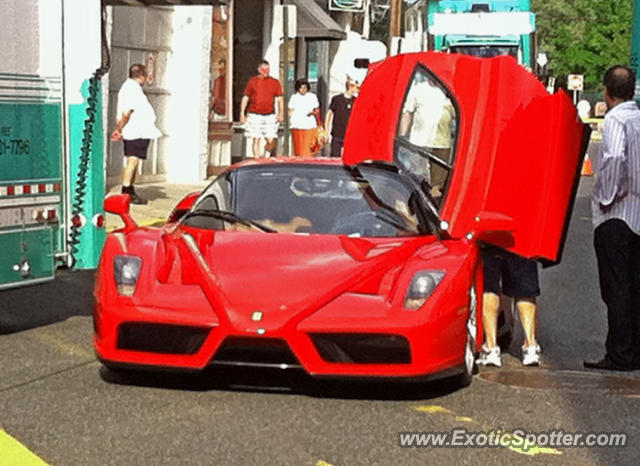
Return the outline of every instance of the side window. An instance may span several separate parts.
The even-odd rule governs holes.
[[[231,185],[228,174],[223,174],[214,180],[203,192],[196,201],[193,208],[194,211],[218,210],[230,210],[229,205]],[[215,216],[201,215],[192,215],[182,220],[184,224],[192,227],[215,230],[225,230],[229,224],[222,219]]]
[[[451,173],[457,133],[457,111],[454,103],[440,83],[425,68],[419,67],[415,71],[406,94],[397,131],[395,159],[402,167],[423,178],[429,184],[431,197],[439,204],[444,195]]]
[[[231,186],[229,182],[228,175],[221,175],[210,184],[196,202],[195,208],[198,209],[230,210],[230,192]]]

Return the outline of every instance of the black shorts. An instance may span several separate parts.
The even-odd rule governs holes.
[[[148,147],[150,143],[150,139],[135,139],[131,140],[124,140],[124,155],[136,157],[143,160],[147,158],[147,153]]]
[[[343,138],[332,137],[331,143],[330,148],[331,146],[331,157],[341,157],[342,155],[342,151],[344,142]]]
[[[502,294],[514,298],[532,298],[540,295],[537,262],[491,246],[486,246],[481,248],[484,272],[484,291],[493,293],[498,295]]]

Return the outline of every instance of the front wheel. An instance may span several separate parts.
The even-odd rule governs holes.
[[[470,297],[469,310],[469,315],[466,326],[466,337],[464,351],[464,371],[459,377],[458,382],[460,387],[465,387],[470,385],[476,368],[475,359],[476,361],[476,345],[478,328],[477,323],[477,293],[474,286],[472,286],[469,293]]]

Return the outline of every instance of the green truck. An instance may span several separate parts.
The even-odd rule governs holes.
[[[52,280],[58,267],[95,268],[105,237],[103,205],[104,192],[103,137],[99,80],[92,83],[92,75],[100,64],[101,0],[3,0],[0,40],[0,252],[0,290]]]
[[[0,287],[42,281],[52,277],[56,260],[56,253],[64,250],[64,231],[65,201],[62,154],[63,150],[60,79],[48,79],[35,75],[1,73],[0,78],[5,94],[0,97],[0,248],[3,252],[0,270]]]
[[[535,34],[536,30],[535,15],[531,10],[530,0],[496,0],[490,1],[468,0],[426,0],[426,13],[427,17],[426,32],[426,50],[454,52],[483,57],[491,57],[501,55],[511,55],[521,64],[531,70],[535,68]]]

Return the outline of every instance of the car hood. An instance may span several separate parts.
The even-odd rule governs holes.
[[[265,313],[276,327],[289,321],[293,315],[303,315],[314,311],[331,300],[347,291],[376,294],[384,277],[397,272],[419,249],[421,260],[430,255],[422,250],[435,242],[434,237],[394,238],[372,240],[329,235],[268,234],[251,232],[199,231],[190,229],[189,233],[178,229],[173,234],[164,234],[161,239],[164,247],[158,249],[156,277],[160,283],[197,284],[201,286],[214,309],[225,309],[225,316],[236,325],[249,322],[254,312]],[[433,255],[443,255],[442,246],[433,249]]]

